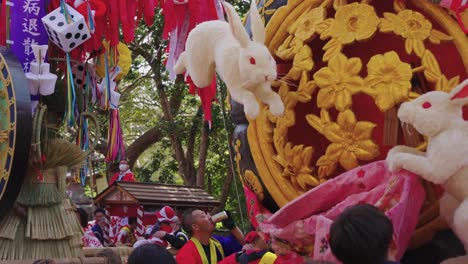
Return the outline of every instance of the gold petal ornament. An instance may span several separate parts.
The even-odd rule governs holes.
[[[367,65],[367,69],[368,75],[365,80],[365,90],[370,95],[374,97],[376,104],[383,113],[396,105],[408,99],[411,88],[412,69],[410,65],[401,61],[397,53],[393,51],[383,54],[379,54],[372,57]]]
[[[379,154],[379,146],[373,141],[372,136],[373,129],[377,126],[374,123],[365,121],[357,121],[354,114],[351,110],[340,112],[337,118],[337,122],[329,122],[329,116],[327,112],[322,109],[320,118],[312,114],[306,116],[308,123],[315,129],[326,137],[331,143],[327,148],[325,154],[317,160],[317,165],[319,169],[318,177],[323,178],[329,177],[334,172],[337,162],[345,169],[349,170],[358,166],[361,159],[365,161],[375,159]],[[326,169],[320,169],[323,165]]]
[[[293,146],[289,141],[284,148],[284,155],[277,155],[274,159],[280,164],[283,169],[282,176],[290,180],[296,188],[303,190],[307,190],[311,187],[316,187],[319,183],[319,181],[311,175],[312,171],[310,167],[310,163],[312,158],[313,152],[313,148],[302,145]]]
[[[325,19],[326,15],[326,9],[322,7],[317,7],[307,12],[300,16],[298,20],[290,27],[288,31],[294,35],[298,39],[304,42],[308,42],[308,41],[312,40],[316,33],[316,29],[317,25]]]
[[[317,96],[317,103],[318,107],[328,109],[334,106],[338,111],[343,111],[352,105],[352,95],[358,93],[361,89],[365,81],[357,74],[361,71],[362,64],[360,58],[352,58],[348,59],[345,55],[340,54],[330,59],[328,66],[321,69],[314,74],[314,79],[316,84],[320,89]]]
[[[121,71],[120,72],[115,79],[115,81],[119,81],[127,75],[130,69],[132,61],[130,50],[124,43],[120,42],[117,46],[117,55],[118,59],[115,66],[119,66]],[[96,72],[101,78],[105,78],[105,69],[104,54],[100,55],[100,56],[96,65]],[[109,45],[107,41],[103,41],[103,45],[107,51],[109,66],[110,68],[113,64],[114,60],[114,56],[109,48]]]
[[[421,13],[406,9],[397,14],[391,13],[384,13],[384,18],[381,19],[380,27],[380,31],[385,33],[392,32],[405,38],[405,49],[408,54],[412,54],[414,52],[417,56],[422,57],[426,48],[424,45],[424,40],[428,39],[435,44],[440,44],[441,41],[448,41],[453,38],[433,28],[431,22],[424,17]]]
[[[349,44],[355,41],[361,41],[372,37],[376,31],[380,21],[373,7],[367,4],[354,3],[346,5],[340,6],[337,9],[334,22],[330,29],[332,38],[336,39],[342,44]]]

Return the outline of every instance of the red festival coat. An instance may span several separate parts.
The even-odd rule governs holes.
[[[195,244],[192,240],[189,240],[178,252],[176,256],[176,260],[177,264],[203,264],[203,262],[199,252]],[[220,261],[219,251],[220,243],[216,248],[217,253],[218,257],[218,261]]]
[[[123,177],[122,177],[121,181],[131,182],[135,182],[136,181],[133,173],[129,171],[128,172],[127,171]],[[118,172],[114,174],[109,183],[109,186],[113,184],[114,182],[118,180],[120,173],[121,172]]]

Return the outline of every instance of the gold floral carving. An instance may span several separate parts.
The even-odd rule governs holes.
[[[384,13],[384,17],[381,21],[380,28],[380,32],[393,32],[398,35],[399,35],[405,39],[405,49],[408,54],[415,52],[417,56],[422,57],[425,50],[424,41],[428,39],[435,44],[440,44],[441,41],[447,41],[452,40],[452,37],[432,28],[431,22],[424,17],[421,13],[407,9],[401,11],[397,14],[391,13]]]
[[[352,44],[353,42],[366,40],[372,37],[375,33],[380,22],[380,21],[373,7],[367,4],[353,3],[353,4],[337,6],[335,16],[334,18],[329,18],[317,25],[317,30],[322,40],[332,38],[322,49],[326,51],[322,60],[327,61],[341,52],[344,45]]]
[[[427,1],[413,0],[394,0],[394,12],[388,10],[379,16],[373,6],[379,1],[359,0],[289,0],[287,4],[277,9],[266,26],[266,44],[272,53],[292,67],[286,75],[274,84],[285,105],[285,114],[281,117],[272,116],[267,107],[261,103],[261,111],[256,120],[249,120],[248,134],[249,144],[261,180],[280,208],[299,195],[336,175],[339,167],[348,170],[379,156],[379,148],[373,136],[374,123],[358,119],[353,110],[353,98],[360,93],[369,96],[382,113],[396,107],[401,103],[415,98],[420,95],[411,90],[411,80],[415,72],[423,72],[426,79],[436,90],[449,91],[460,82],[458,76],[445,76],[427,43],[437,45],[451,40],[458,50],[468,70],[468,41],[453,19],[446,12]],[[413,67],[398,54],[391,50],[379,51],[368,59],[346,56],[346,46],[352,46],[359,42],[371,40],[376,34],[393,34],[402,38],[402,44],[408,54],[416,54],[420,61]],[[288,135],[290,129],[306,120],[311,127],[329,142],[323,153],[319,153],[313,146],[299,143]],[[319,108],[320,116],[307,112],[304,120],[298,120],[296,113],[297,105],[312,102]],[[322,41],[323,57],[318,57],[319,52],[308,45],[313,41],[314,45]],[[411,2],[420,12],[407,9],[406,2]],[[433,28],[431,20],[440,25],[440,31]]]
[[[264,191],[262,186],[258,178],[255,174],[255,173],[250,170],[246,170],[244,174],[245,180],[248,186],[256,195],[259,200],[262,201],[264,200]]]
[[[329,177],[334,171],[338,162],[345,170],[353,169],[359,165],[358,159],[366,161],[376,158],[379,154],[379,147],[372,139],[372,131],[377,126],[373,123],[364,121],[357,121],[354,114],[350,109],[339,113],[336,123],[331,120],[327,111],[322,109],[320,117],[312,114],[306,116],[308,123],[315,129],[326,137],[332,143],[327,147],[325,155],[319,158],[317,162],[319,169],[319,177],[324,178]]]
[[[362,66],[361,60],[358,58],[347,59],[343,54],[339,54],[330,60],[328,66],[321,69],[314,74],[314,78],[317,85],[320,89],[317,96],[317,107],[328,109],[334,106],[338,111],[343,111],[351,106],[352,102],[352,95],[358,93],[361,89],[364,82],[362,78],[358,75]]]
[[[393,51],[383,54],[379,54],[372,57],[367,64],[367,69],[368,75],[365,80],[365,92],[373,97],[374,97],[376,104],[382,112],[385,112],[398,104],[408,99],[411,88],[411,80],[413,73],[410,65],[401,61],[397,53]]]
[[[314,38],[317,29],[317,25],[322,22],[323,22],[326,16],[326,9],[323,7],[317,7],[301,15],[297,21],[288,29],[288,32],[295,36],[299,40],[303,42],[308,42]]]
[[[316,178],[311,175],[313,171],[310,165],[313,153],[313,148],[302,145],[295,146],[289,142],[284,147],[283,155],[278,154],[275,159],[283,168],[282,176],[292,182],[292,183],[296,188],[301,190],[306,191],[313,187],[317,186],[319,182]]]

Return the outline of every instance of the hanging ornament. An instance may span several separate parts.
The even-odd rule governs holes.
[[[117,46],[117,49],[110,47],[108,42],[104,40],[103,45],[107,52],[102,54],[97,60],[96,69],[97,75],[104,79],[106,73],[105,60],[104,61],[105,54],[107,54],[107,58],[109,62],[109,67],[118,66],[120,70],[119,74],[116,76],[115,81],[119,81],[127,75],[130,69],[132,61],[131,56],[131,52],[129,48],[124,44],[120,42]]]
[[[106,162],[115,162],[119,161],[125,157],[125,146],[123,138],[120,124],[119,111],[118,109],[110,109],[110,116],[108,134],[108,148],[106,158]]]
[[[54,10],[41,19],[45,27],[50,40],[52,42],[65,52],[69,52],[83,43],[90,38],[90,33],[86,22],[83,16],[78,12],[63,1],[61,1],[60,7]]]
[[[28,80],[30,92],[31,95],[36,95],[39,93],[45,96],[49,95],[53,93],[55,89],[55,84],[57,79],[57,75],[50,73],[50,67],[49,63],[46,63],[45,60],[46,54],[48,47],[47,45],[31,45],[31,48],[34,54],[35,62],[30,63],[30,72],[25,73]]]

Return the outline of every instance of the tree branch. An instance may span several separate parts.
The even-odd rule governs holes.
[[[139,157],[144,151],[157,142],[162,139],[164,133],[161,130],[161,126],[158,124],[152,128],[136,139],[131,145],[127,147],[126,151],[126,155],[129,161],[130,168],[132,168]]]
[[[167,121],[169,129],[168,133],[176,158],[178,162],[178,171],[184,180],[184,183],[191,185],[195,184],[195,177],[190,173],[190,169],[187,163],[182,146],[181,142],[175,130],[173,114],[174,112],[169,103],[165,89],[165,88],[162,82],[160,65],[157,63],[150,63],[152,62],[147,60],[153,71],[154,75],[153,77],[155,82],[162,110],[163,110],[164,120]],[[161,61],[163,52],[160,48],[157,53],[155,58],[156,62]]]
[[[130,84],[123,89],[122,88],[121,97],[124,97],[125,94],[135,89],[140,83],[142,81],[145,79],[151,79],[150,73],[151,75],[151,70],[149,70],[146,74],[141,76],[137,78]]]

